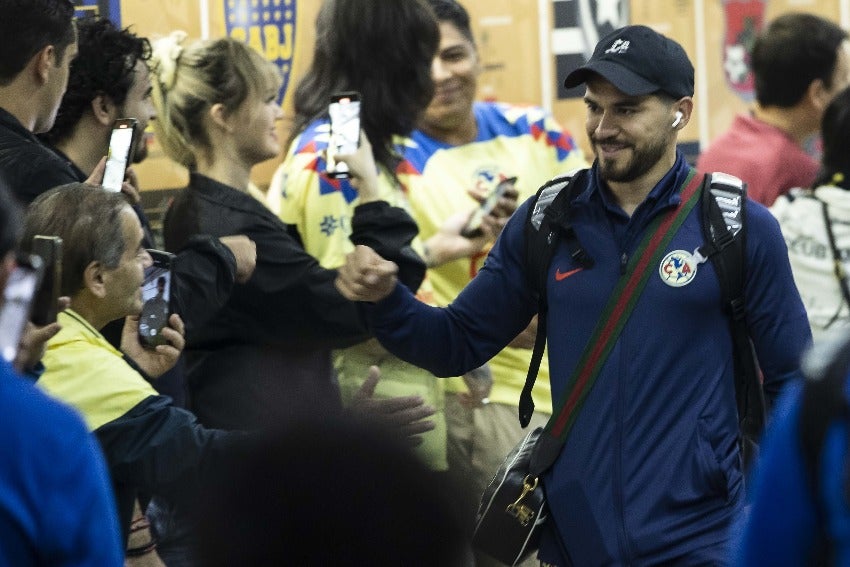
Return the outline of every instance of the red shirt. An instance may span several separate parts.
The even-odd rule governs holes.
[[[747,115],[738,115],[728,130],[717,138],[700,156],[696,167],[703,172],[720,171],[737,176],[748,184],[748,193],[751,198],[767,206],[771,206],[777,197],[795,187],[811,187],[819,167],[818,162],[804,151],[787,133],[773,126]]]

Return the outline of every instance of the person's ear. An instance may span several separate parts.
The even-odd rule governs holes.
[[[211,106],[209,110],[209,116],[212,123],[223,130],[229,132],[233,130],[229,122],[229,114],[223,103],[216,103]]]
[[[47,45],[39,51],[33,56],[36,74],[41,82],[42,83],[47,83],[51,70],[56,64],[56,51],[53,45]]]
[[[832,98],[832,93],[826,87],[822,79],[818,78],[811,82],[807,90],[806,95],[812,105],[817,111],[819,115],[823,113],[830,102]]]
[[[117,108],[108,95],[101,93],[91,100],[91,108],[93,115],[98,123],[104,126],[111,126],[117,117]]]
[[[677,101],[673,107],[673,115],[671,121],[671,127],[675,130],[679,130],[685,127],[688,123],[691,117],[693,110],[693,99],[690,97],[684,97]]]
[[[92,261],[86,267],[83,273],[83,288],[88,290],[94,297],[103,298],[106,294],[106,271],[104,267],[100,262]]]

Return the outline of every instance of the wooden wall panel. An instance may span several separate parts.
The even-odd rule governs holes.
[[[568,128],[586,151],[588,147],[584,130],[584,105],[580,99],[553,99],[553,85],[564,79],[555,73],[554,56],[550,53],[541,54],[540,19],[551,26],[553,21],[553,0],[464,0],[469,11],[484,70],[480,78],[480,97],[511,102],[550,105],[555,117]],[[746,111],[749,102],[730,87],[723,71],[724,38],[726,29],[725,14],[732,3],[754,0],[631,0],[629,8],[630,22],[648,25],[674,38],[683,45],[697,68],[697,114],[680,135],[680,142],[708,141],[725,129],[737,113]],[[212,38],[227,34],[228,10],[243,1],[251,11],[260,11],[259,30],[254,39],[260,38],[261,51],[268,52],[267,38],[261,31],[263,6],[293,6],[295,10],[294,37],[288,89],[282,100],[285,116],[291,117],[291,95],[295,84],[310,63],[314,38],[314,24],[321,0],[121,0],[121,21],[143,35],[153,36],[182,28],[196,38],[207,28]],[[813,12],[838,22],[850,19],[850,0],[763,0],[765,20],[792,10]],[[185,183],[185,173],[165,159],[154,144],[151,159],[137,167],[145,189],[175,187]],[[266,185],[280,157],[257,167],[252,177],[259,186]],[[550,75],[552,85],[543,84],[540,61]],[[287,138],[289,121],[281,122],[281,138]],[[202,23],[205,12],[209,19]],[[542,43],[548,45],[548,35]]]

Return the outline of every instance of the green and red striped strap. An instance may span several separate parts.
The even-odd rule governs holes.
[[[570,378],[566,389],[545,428],[552,437],[564,443],[588,394],[593,386],[619,335],[629,318],[653,270],[647,269],[659,263],[662,255],[684,221],[698,201],[703,178],[692,169],[680,188],[681,200],[677,207],[666,214],[657,216],[647,230],[644,239],[631,257],[625,273],[612,293],[607,305],[603,311],[583,355]]]

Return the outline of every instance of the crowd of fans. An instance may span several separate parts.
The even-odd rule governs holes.
[[[729,172],[750,187],[751,200],[735,209],[743,226],[743,316],[760,365],[772,426],[745,489],[729,313],[704,246],[699,177],[676,146],[678,133],[693,118],[694,68],[680,44],[644,26],[626,26],[602,38],[588,62],[565,78],[567,87],[586,85],[587,135],[595,156],[585,156],[574,139],[543,108],[475,100],[481,65],[468,13],[457,0],[324,0],[318,15],[312,63],[296,86],[294,126],[287,141],[278,139],[280,73],[272,63],[235,38],[195,40],[178,31],[149,40],[97,16],[76,20],[69,0],[0,0],[0,289],[33,254],[36,235],[61,238],[56,322],[23,324],[17,352],[0,366],[0,565],[501,565],[471,544],[478,499],[504,457],[526,434],[517,417],[521,395],[535,401],[531,427],[544,427],[579,392],[563,448],[544,478],[551,513],[537,554],[521,565],[686,564],[795,565],[826,558],[850,566],[850,510],[846,497],[847,403],[826,428],[824,458],[806,470],[807,437],[797,437],[806,391],[802,360],[812,341],[829,344],[850,322],[850,43],[843,29],[819,16],[790,12],[767,25],[752,47],[757,102],[699,156],[698,172]],[[135,118],[132,159],[144,161],[152,132],[168,157],[190,170],[189,184],[168,205],[161,242],[173,256],[170,279],[154,278],[159,303],[168,281],[168,313],[155,346],[139,338],[142,290],[155,239],[139,197],[140,181],[130,165],[118,193],[101,188],[113,123]],[[343,178],[328,171],[333,140],[327,106],[334,94],[360,95],[360,141],[356,152],[331,156],[348,167]],[[558,234],[542,291],[528,268],[528,244],[543,215]],[[562,213],[543,212],[534,195],[551,179],[577,170]],[[539,330],[547,332],[549,348],[532,389],[526,377]],[[250,182],[254,164],[282,157],[267,192]],[[847,350],[843,345],[811,354],[810,376]],[[805,152],[813,135],[823,140],[818,158]],[[597,355],[589,381],[577,370]],[[835,399],[846,400],[846,367]],[[659,265],[649,241],[661,241]],[[611,348],[589,355],[597,340]],[[623,283],[646,272],[637,288]],[[480,227],[466,226],[480,208]],[[627,307],[610,306],[633,292]]]

